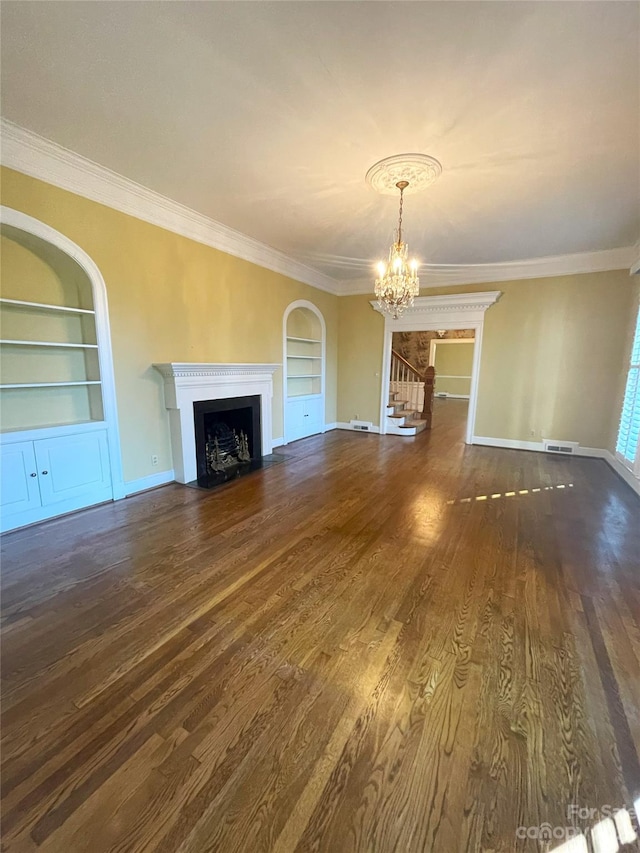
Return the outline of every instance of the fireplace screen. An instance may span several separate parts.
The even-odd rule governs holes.
[[[261,464],[260,396],[255,396],[195,402],[194,409],[198,486],[212,487],[249,472]]]

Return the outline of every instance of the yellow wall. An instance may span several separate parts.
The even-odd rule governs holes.
[[[337,297],[16,172],[2,168],[2,203],[32,216],[52,226],[83,248],[99,267],[107,286],[125,481],[129,481],[172,468],[167,411],[164,404],[161,376],[150,366],[155,362],[282,362],[282,318],[287,305],[297,299],[311,300],[323,313],[327,325],[326,422],[336,421],[338,306]],[[273,437],[282,437],[282,371],[274,375]],[[159,455],[159,466],[151,467],[151,454]]]
[[[474,343],[440,343],[435,345],[435,366],[436,374],[435,393],[469,396],[470,392],[470,378],[450,378],[454,377],[471,377],[474,348]]]
[[[484,334],[475,435],[524,441],[540,441],[544,438],[575,440],[588,447],[612,448],[621,402],[623,376],[628,355],[630,326],[637,310],[638,283],[625,270],[581,275],[430,289],[422,295],[502,290],[502,298],[485,313]],[[380,370],[384,324],[381,315],[371,309],[367,295],[340,298],[340,309],[338,421],[348,421],[357,409],[361,418],[379,424],[380,380],[374,373]]]

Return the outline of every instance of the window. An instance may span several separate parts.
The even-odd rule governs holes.
[[[616,447],[616,455],[625,465],[636,474],[640,474],[640,455],[638,451],[640,432],[640,310],[637,317],[635,332],[632,347]]]

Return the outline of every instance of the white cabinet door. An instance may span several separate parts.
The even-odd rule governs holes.
[[[286,441],[295,441],[305,435],[304,428],[305,421],[308,420],[304,416],[305,408],[305,404],[304,400],[287,400],[286,421]]]
[[[41,503],[33,441],[4,444],[1,449],[0,490],[0,503],[3,516],[8,516],[13,514],[40,507]]]
[[[83,434],[74,434],[57,438],[45,439],[34,442],[38,471],[38,477],[43,505],[51,504],[87,496],[86,505],[110,499],[111,484],[109,458],[106,431],[97,431]]]
[[[304,435],[310,435],[322,432],[324,419],[324,397],[305,400],[304,427]]]
[[[287,400],[286,441],[291,441],[322,432],[324,425],[324,397],[310,398],[303,398],[299,400],[291,399]]]

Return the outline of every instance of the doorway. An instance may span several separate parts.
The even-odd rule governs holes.
[[[475,329],[470,329],[399,331],[392,333],[392,355],[390,369],[390,397],[399,390],[410,392],[401,394],[402,399],[409,399],[409,412],[417,406],[418,411],[408,423],[423,423],[424,379],[427,368],[432,366],[435,371],[434,397],[431,415],[423,424],[434,428],[446,425],[446,429],[452,429],[464,436],[466,432],[473,366],[473,359],[475,344]],[[395,380],[399,365],[404,375],[408,374],[417,381],[405,383],[401,388]],[[392,426],[397,422],[398,414],[394,414],[390,432],[397,432]]]
[[[427,297],[416,297],[413,305],[400,318],[395,320],[383,312],[375,301],[371,303],[373,309],[384,314],[384,329],[380,393],[380,432],[384,434],[387,430],[388,391],[392,353],[392,338],[394,332],[411,331],[473,330],[474,338],[473,359],[469,391],[468,414],[464,440],[468,445],[473,443],[478,392],[484,318],[485,311],[501,297],[501,291],[482,291],[471,293],[458,293]]]

